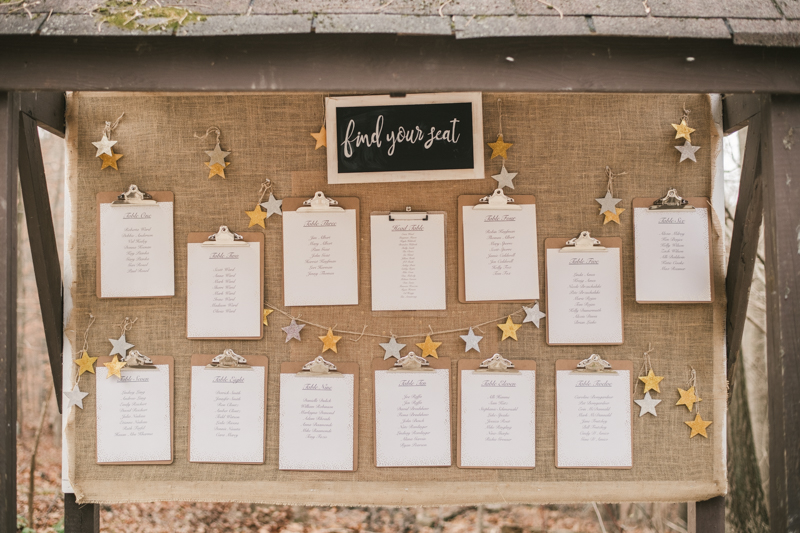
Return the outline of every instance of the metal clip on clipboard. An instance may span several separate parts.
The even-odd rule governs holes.
[[[496,353],[490,358],[483,361],[478,369],[474,370],[474,373],[495,373],[499,374],[518,373],[520,372],[514,368],[514,364],[509,360],[504,358],[499,354]]]
[[[228,247],[233,246],[249,246],[249,243],[244,241],[244,237],[236,233],[230,231],[227,226],[221,225],[218,232],[209,236],[207,241],[203,242],[201,246],[224,246]]]
[[[601,246],[599,240],[591,237],[589,231],[582,231],[578,237],[571,239],[566,242],[566,246],[560,249],[560,253],[589,252],[607,252],[607,249],[603,246]]]
[[[598,373],[605,374],[617,374],[616,370],[612,370],[611,364],[596,354],[592,354],[588,358],[581,361],[577,364],[576,370],[571,371],[570,374]]]
[[[688,203],[689,202],[677,194],[677,188],[670,188],[665,196],[655,201],[652,206],[649,207],[649,210],[671,211],[688,211],[696,209]]]
[[[337,201],[327,197],[320,191],[316,191],[313,198],[312,198],[303,202],[304,207],[297,208],[296,212],[311,212],[315,213],[330,212],[343,212],[345,209],[339,206]]]
[[[125,356],[121,357],[121,360],[126,363],[125,368],[140,370],[144,370],[157,369],[150,358],[142,354],[138,350],[130,349]]]
[[[139,189],[137,185],[131,184],[129,187],[128,191],[122,193],[110,204],[113,206],[140,205],[157,205],[157,202],[153,199],[151,195]]]
[[[407,372],[434,371],[435,369],[430,367],[430,364],[424,357],[418,356],[413,352],[409,352],[406,356],[400,357],[389,371],[394,372]]]
[[[412,212],[412,208],[410,206],[406,206],[405,212],[390,212],[389,217],[389,221],[402,220],[417,220],[428,221],[428,212]]]
[[[222,354],[218,355],[211,360],[213,361],[204,368],[208,369],[245,370],[252,370],[252,368],[247,362],[246,358],[237,354],[231,349],[225,349]]]
[[[338,378],[343,377],[343,374],[339,372],[336,365],[326,360],[321,356],[317,356],[317,357],[303,366],[301,371],[296,374],[299,376],[328,377],[333,377]]]
[[[490,195],[480,199],[477,205],[473,206],[473,210],[513,210],[518,211],[523,209],[521,205],[514,204],[514,198],[506,196],[501,188],[498,188]]]

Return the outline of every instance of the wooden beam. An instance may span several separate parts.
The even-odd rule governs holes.
[[[66,124],[65,120],[66,110],[66,103],[65,94],[62,92],[44,91],[46,92],[33,92],[21,93],[21,111],[29,115],[35,119],[40,127],[59,137],[64,138],[66,131]]]
[[[735,93],[761,92],[800,93],[800,48],[738,46],[726,40],[674,39],[617,37],[525,37],[457,39],[452,36],[419,36],[375,34],[308,34],[249,36],[181,37],[163,36],[6,36],[0,37],[0,90],[248,91],[399,92],[454,91],[612,92]]]
[[[723,130],[726,135],[739,130],[748,125],[750,118],[759,113],[761,109],[761,101],[758,95],[748,94],[727,94],[723,96]]]
[[[21,112],[19,122],[19,175],[25,210],[25,214],[46,342],[59,411],[61,411],[62,393],[63,304],[62,281],[56,240],[38,132],[37,121],[29,115]]]
[[[725,496],[719,496],[709,500],[698,502],[689,502],[687,506],[687,523],[689,533],[725,533]]]
[[[0,379],[0,531],[16,532],[16,453],[17,391],[16,308],[17,286],[16,272],[17,246],[17,147],[19,97],[14,93],[0,92]]]
[[[764,190],[765,253],[767,308],[767,366],[769,397],[769,415],[770,525],[773,533],[800,532],[800,408],[800,95],[782,96],[774,95],[767,100],[763,111],[762,162]]]
[[[64,493],[64,507],[65,511],[64,530],[65,533],[99,533],[100,529],[99,504],[85,504],[79,505],[76,501],[75,493]]]
[[[727,342],[727,376],[733,376],[733,369],[738,359],[747,315],[750,290],[757,255],[763,211],[763,196],[760,159],[761,117],[760,113],[749,117],[749,124],[742,165],[738,199],[734,220],[726,280],[727,310],[726,320]],[[733,382],[728,392],[732,394]]]

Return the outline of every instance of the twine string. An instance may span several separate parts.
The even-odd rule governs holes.
[[[272,185],[271,180],[267,178],[261,185],[259,190],[260,196],[260,200],[256,203],[260,204],[263,200],[265,195],[272,192]]]
[[[221,130],[215,126],[209,127],[204,135],[200,136],[195,133],[194,137],[201,140],[205,139],[213,132],[216,136],[216,143],[219,144],[220,142]]]
[[[652,343],[648,342],[648,350],[643,353],[643,364],[640,371],[640,374],[645,375],[653,368],[649,354],[655,350],[652,346]]]
[[[134,324],[138,321],[138,317],[132,320],[128,317],[125,317],[125,318],[120,326],[123,335],[127,332],[131,330]]]
[[[685,102],[683,105],[683,110],[682,121],[688,121],[688,117],[690,113],[690,112],[685,106]]]
[[[605,166],[605,172],[607,179],[607,190],[613,195],[613,182],[614,178],[627,174],[627,172],[616,173],[612,172],[609,166]]]
[[[125,114],[123,111],[122,113],[116,120],[113,124],[109,121],[105,121],[105,124],[103,130],[103,134],[109,139],[111,138],[111,134],[118,126],[121,120]]]
[[[82,351],[88,351],[88,338],[89,330],[94,323],[96,319],[92,313],[87,313],[90,318],[89,324],[88,324],[84,334],[84,337]]]
[[[499,121],[499,136],[503,136],[502,119],[502,101],[499,97],[497,100],[498,113]]]

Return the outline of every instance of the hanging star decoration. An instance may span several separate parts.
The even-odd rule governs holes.
[[[110,140],[111,133],[116,129],[125,113],[123,112],[117,120],[113,123],[106,121],[104,126],[103,133],[101,140],[92,143],[97,149],[96,156],[102,160],[101,170],[109,167],[119,171],[117,162],[124,154],[115,154],[112,147],[117,144],[117,140]]]
[[[615,213],[608,212],[604,213],[605,218],[604,221],[604,225],[611,221],[615,222],[619,225],[621,223],[619,215],[626,210],[623,208],[615,208]]]
[[[651,390],[653,390],[660,393],[659,384],[665,377],[660,376],[656,376],[651,368],[646,376],[640,376],[638,379],[644,383],[644,392],[646,393]]]
[[[316,140],[315,150],[316,150],[322,147],[327,147],[326,140],[326,128],[324,123],[318,133],[312,132],[309,134]]]
[[[658,416],[654,408],[663,400],[657,399],[653,399],[648,391],[646,392],[644,398],[640,400],[634,400],[635,403],[640,406],[640,417],[648,413],[654,416]]]
[[[684,146],[675,146],[675,149],[679,151],[681,155],[679,163],[685,161],[683,160],[689,159],[694,162],[697,162],[695,155],[696,151],[701,148],[698,146],[693,146],[690,141],[685,141]]]
[[[212,133],[216,133],[216,145],[214,149],[209,151],[205,151],[210,160],[204,163],[209,169],[208,180],[215,176],[219,176],[226,179],[224,170],[231,164],[224,159],[231,154],[231,152],[222,150],[220,144],[221,131],[217,126],[212,126],[207,129],[206,133],[202,136],[195,134],[195,138],[201,139],[205,139]]]
[[[94,364],[98,358],[89,356],[87,351],[83,349],[82,356],[78,359],[73,362],[79,366],[78,373],[79,376],[86,372],[95,373]]]
[[[691,413],[693,407],[695,403],[702,401],[695,393],[695,387],[693,386],[688,389],[689,390],[684,390],[680,388],[677,389],[680,395],[680,398],[676,404],[677,405],[685,405]]]
[[[68,399],[68,403],[65,409],[69,409],[73,405],[77,406],[78,408],[83,409],[83,399],[89,394],[86,392],[82,392],[79,388],[78,382],[76,383],[71,391],[65,391],[64,396]]]
[[[683,138],[687,141],[691,141],[690,135],[696,130],[687,125],[686,117],[685,116],[681,119],[680,124],[671,124],[676,131],[675,139]]]
[[[473,349],[480,353],[480,349],[478,344],[483,337],[475,335],[471,326],[467,335],[461,335],[460,337],[466,344],[465,349],[465,353]]]
[[[265,222],[264,222],[267,217],[267,213],[261,209],[260,205],[256,205],[252,211],[244,211],[250,217],[248,228],[253,226],[258,225],[265,229]]]
[[[423,350],[422,357],[426,357],[431,356],[438,359],[437,348],[441,346],[442,342],[433,342],[429,334],[423,343],[416,343],[416,346]]]
[[[333,351],[334,353],[338,353],[337,345],[338,341],[340,341],[342,337],[333,335],[332,328],[328,328],[327,334],[325,336],[321,336],[317,337],[323,342],[323,348],[322,353],[324,353],[329,349]]]
[[[538,329],[540,326],[540,320],[546,317],[546,314],[540,311],[539,303],[537,302],[533,307],[529,307],[523,306],[523,310],[526,312],[526,316],[523,320],[523,324],[527,322],[532,322]]]
[[[109,140],[106,133],[104,133],[101,140],[97,142],[91,142],[97,149],[96,157],[100,157],[102,155],[107,155],[109,156],[113,154],[112,147],[118,142]]]
[[[387,360],[393,357],[399,359],[401,358],[400,350],[404,348],[407,344],[401,344],[396,341],[395,337],[392,337],[388,343],[382,343],[378,344],[385,350],[384,360]]]
[[[105,154],[101,154],[99,157],[101,158],[102,162],[101,170],[110,167],[115,170],[119,170],[117,163],[118,160],[123,157],[123,154],[113,154],[109,155]]]
[[[513,145],[513,143],[508,143],[504,141],[503,135],[504,134],[500,133],[496,141],[492,143],[487,143],[492,150],[491,159],[500,156],[504,158],[502,159],[507,159],[507,152]]]
[[[300,335],[300,331],[305,327],[305,324],[297,324],[295,319],[292,319],[290,325],[280,328],[287,334],[285,342],[289,342],[291,339],[295,339],[301,341]]]
[[[497,188],[509,187],[510,189],[514,189],[513,179],[517,176],[518,172],[509,173],[506,168],[504,162],[500,173],[492,176],[497,182]]]
[[[603,198],[596,198],[596,200],[600,205],[600,214],[610,213],[614,214],[616,205],[621,201],[621,199],[613,197],[611,192],[612,191],[608,190]]]
[[[600,205],[600,209],[599,214],[605,216],[603,224],[613,221],[620,225],[619,215],[626,210],[615,206],[622,200],[613,196],[613,181],[616,177],[627,174],[626,172],[616,174],[612,172],[609,166],[605,166],[605,172],[607,179],[607,191],[604,197],[595,199]]]
[[[127,354],[127,350],[135,346],[127,342],[125,332],[118,339],[114,339],[110,338],[108,340],[112,343],[112,347],[111,351],[109,355],[113,355],[118,354],[124,358]]]
[[[263,312],[262,321],[264,326],[268,326],[269,325],[268,321],[268,317],[273,311],[272,309],[264,308]]]
[[[260,197],[253,211],[244,211],[250,217],[249,228],[256,224],[266,229],[265,220],[273,214],[277,214],[282,215],[281,207],[282,201],[275,198],[272,193],[272,184],[270,179],[266,179],[261,185],[259,191]],[[269,198],[267,202],[263,202],[264,196],[269,192]]]
[[[520,328],[522,324],[515,324],[512,319],[510,315],[509,315],[506,322],[503,324],[498,324],[498,328],[502,330],[503,334],[501,340],[501,341],[506,339],[510,337],[516,341],[517,337],[516,331]]]
[[[120,361],[117,355],[114,355],[112,361],[104,364],[108,369],[108,373],[106,376],[106,380],[110,377],[115,375],[119,378],[121,378],[120,370],[125,366],[126,366],[126,362]]]
[[[266,210],[266,214],[267,218],[274,214],[282,216],[282,200],[276,199],[271,191],[268,200],[265,202],[259,203],[261,207]]]
[[[708,438],[706,431],[707,427],[712,424],[712,421],[704,421],[700,414],[696,414],[694,421],[685,421],[685,424],[689,426],[691,429],[690,439],[699,434],[703,436],[703,437]]]

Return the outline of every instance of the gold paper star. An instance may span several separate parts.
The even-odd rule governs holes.
[[[687,409],[691,412],[694,404],[703,400],[695,395],[694,385],[687,390],[685,390],[678,388],[678,391],[681,397],[675,405],[683,405],[687,406]]]
[[[121,378],[120,370],[125,366],[126,366],[126,362],[120,361],[117,355],[114,355],[112,361],[104,364],[108,369],[108,373],[106,379],[114,375]]]
[[[263,325],[265,326],[269,326],[267,317],[274,311],[271,309],[265,308],[263,311]]]
[[[253,211],[244,211],[250,218],[248,228],[257,225],[262,226],[260,227],[265,228],[265,224],[264,222],[267,216],[267,213],[261,209],[260,205],[257,204]]]
[[[338,353],[337,346],[337,342],[343,337],[333,335],[332,329],[330,328],[325,336],[321,336],[317,337],[323,342],[323,347],[322,354],[329,349],[333,351],[334,353]]]
[[[224,172],[225,168],[230,165],[230,162],[225,162],[225,167],[217,163],[213,164],[213,165],[208,162],[204,162],[210,169],[208,178],[210,179],[214,176],[218,175],[225,179],[226,179]]]
[[[88,371],[94,374],[94,364],[98,357],[90,357],[85,349],[83,350],[81,358],[73,361],[79,366],[79,376]]]
[[[706,428],[713,423],[710,421],[704,421],[698,413],[693,421],[684,421],[691,429],[690,439],[691,438],[699,434],[707,438]]]
[[[517,338],[516,331],[520,328],[522,324],[516,324],[512,322],[511,316],[508,316],[506,323],[497,325],[503,331],[503,335],[501,341],[506,339],[510,337],[515,340],[519,340]]]
[[[443,342],[433,342],[429,334],[426,338],[424,343],[416,343],[416,346],[423,350],[422,357],[426,357],[431,356],[438,359],[437,349]]]
[[[101,170],[110,167],[118,171],[117,161],[124,155],[122,154],[114,154],[112,151],[112,155],[101,154],[99,157],[101,158],[102,162]]]
[[[650,390],[654,390],[660,393],[659,387],[659,383],[665,378],[663,377],[655,375],[651,368],[648,375],[643,377],[639,376],[639,380],[643,382],[645,386],[644,393],[646,393]]]
[[[316,141],[315,151],[321,147],[327,147],[326,140],[326,129],[324,125],[323,125],[318,133],[311,132],[310,134]]]
[[[619,215],[626,210],[623,208],[615,208],[617,213],[613,214],[607,211],[605,213],[601,213],[605,215],[604,225],[611,221],[613,221],[620,225],[620,220]]]
[[[671,124],[676,130],[676,134],[675,139],[683,138],[691,142],[690,134],[696,130],[687,126],[685,119],[682,119],[680,124]]]
[[[508,143],[504,142],[503,135],[499,134],[496,142],[492,143],[487,143],[492,149],[492,154],[490,159],[493,159],[498,156],[501,156],[505,159],[507,159],[507,150],[514,145],[512,143]]]

